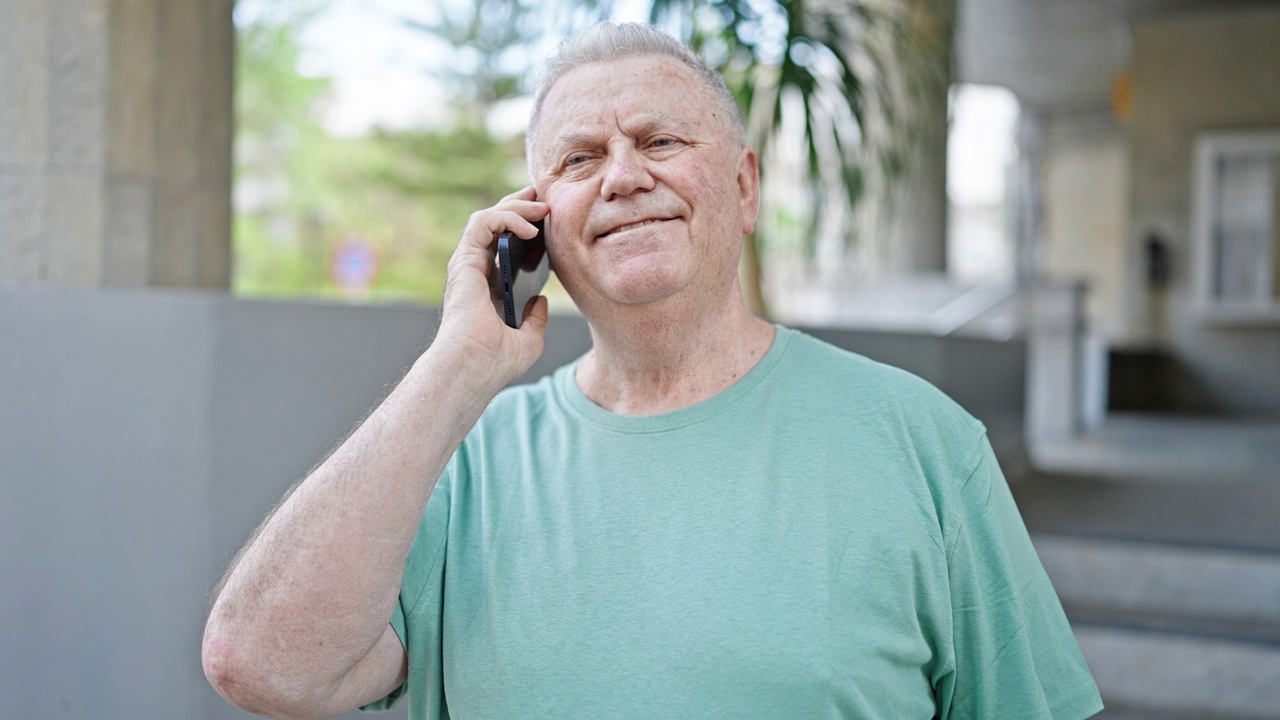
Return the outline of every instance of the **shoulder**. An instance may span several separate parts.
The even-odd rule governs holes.
[[[912,373],[839,347],[801,331],[781,328],[790,337],[787,355],[780,368],[783,381],[789,388],[821,406],[838,406],[846,416],[881,422],[893,421],[903,430],[916,435],[934,434],[951,442],[985,435],[985,427],[960,405],[932,384]]]
[[[784,362],[780,364],[773,407],[790,407],[793,421],[815,429],[864,460],[859,467],[874,467],[894,478],[896,487],[918,491],[921,498],[927,497],[943,526],[948,506],[957,500],[961,488],[980,466],[987,443],[985,426],[938,388],[914,374],[849,351],[798,331],[788,331],[791,335]]]

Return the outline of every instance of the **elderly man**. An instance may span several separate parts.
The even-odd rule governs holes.
[[[407,691],[412,718],[1083,718],[1100,710],[1098,695],[996,465],[981,424],[917,378],[753,317],[742,304],[736,272],[743,235],[754,230],[759,192],[757,162],[723,81],[688,49],[649,27],[601,25],[564,43],[549,63],[527,135],[532,186],[474,214],[450,264],[441,325],[435,341],[378,409],[280,505],[233,564],[211,614],[203,646],[206,673],[221,693],[246,710],[281,717],[329,717],[359,706],[387,706]],[[534,385],[499,392],[539,357],[546,323],[546,300],[533,303],[521,328],[507,328],[491,306],[487,277],[498,232],[532,237],[538,220],[546,220],[554,269],[590,324],[593,347],[584,357]]]

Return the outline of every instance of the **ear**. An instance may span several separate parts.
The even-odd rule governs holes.
[[[738,160],[737,175],[742,223],[742,231],[744,235],[753,234],[759,209],[760,177],[756,152],[748,146],[744,146]]]

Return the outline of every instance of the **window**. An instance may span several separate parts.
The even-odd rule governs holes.
[[[1195,202],[1193,213],[1197,298],[1204,320],[1216,323],[1280,323],[1280,132],[1216,133],[1201,136],[1196,143]]]

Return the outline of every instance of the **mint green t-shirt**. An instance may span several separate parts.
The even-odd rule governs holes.
[[[533,385],[500,393],[459,449],[433,491],[406,567],[393,626],[408,650],[409,679],[403,688],[370,708],[386,707],[408,690],[411,718],[882,718],[895,720],[941,718],[1084,718],[1102,709],[1099,696],[997,466],[981,424],[926,382],[781,326],[771,349],[751,372],[722,394],[694,406],[658,416],[619,416],[596,406],[577,389],[572,364]]]

